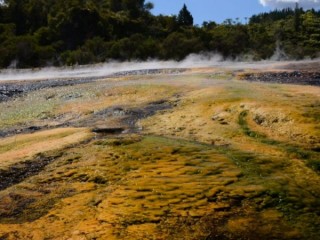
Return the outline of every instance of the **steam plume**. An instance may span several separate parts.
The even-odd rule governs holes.
[[[320,7],[320,0],[260,0],[260,3],[264,6],[268,6],[274,8],[287,8],[289,7],[294,8],[296,3],[298,3],[300,7],[302,7],[308,9],[312,8],[316,8]]]

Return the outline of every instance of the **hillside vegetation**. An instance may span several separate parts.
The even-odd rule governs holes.
[[[59,66],[63,65],[86,64],[106,61],[108,59],[127,60],[137,59],[144,60],[151,58],[180,60],[191,53],[210,52],[219,52],[226,58],[238,58],[259,60],[271,58],[277,48],[285,52],[282,57],[298,59],[306,57],[317,58],[320,48],[320,12],[313,10],[305,11],[299,8],[279,10],[252,16],[246,24],[236,20],[228,19],[220,24],[213,22],[205,22],[200,26],[194,25],[192,16],[185,5],[176,16],[155,16],[150,13],[154,4],[139,0],[71,0],[67,1],[59,0],[4,0],[0,6],[0,68],[14,67],[23,68],[53,65]]]

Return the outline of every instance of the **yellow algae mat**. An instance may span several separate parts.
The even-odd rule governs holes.
[[[31,92],[15,99],[0,103],[2,109],[0,130],[4,137],[0,139],[0,239],[214,239],[320,239],[320,161],[319,157],[320,141],[320,87],[258,83],[239,81],[231,70],[215,69],[195,70],[177,75],[129,76],[125,78],[101,80],[97,82]],[[122,133],[113,131],[121,129]]]
[[[32,134],[28,134],[15,136],[4,139],[0,139],[0,168],[4,168],[9,166],[24,159],[30,158],[37,154],[54,150],[63,148],[70,145],[83,141],[92,135],[89,131],[85,129],[65,128],[60,128],[58,129],[49,130]]]

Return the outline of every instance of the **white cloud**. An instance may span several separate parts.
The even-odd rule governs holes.
[[[307,8],[307,9],[312,8],[319,8],[320,6],[320,0],[260,0],[260,3],[264,6],[266,6],[274,8],[280,8],[295,7],[295,4],[298,3],[300,7]]]

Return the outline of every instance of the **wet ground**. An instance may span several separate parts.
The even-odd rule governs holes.
[[[242,75],[241,78],[248,81],[259,82],[273,83],[288,84],[312,85],[316,86],[320,86],[320,72],[310,72],[294,71],[292,72],[275,72],[253,73],[247,73]]]
[[[29,81],[8,81],[0,82],[0,102],[5,101],[22,94],[26,94],[32,91],[35,91],[47,88],[53,88],[66,86],[70,86],[87,83],[93,82],[100,79],[130,76],[139,75],[144,75],[167,74],[178,74],[187,70],[180,68],[178,69],[149,69],[141,70],[123,71],[104,76],[105,77],[85,77],[87,78],[81,77],[65,78],[49,79]]]
[[[31,82],[25,83],[31,90],[9,96],[1,102],[0,125],[0,239],[320,239],[320,193],[318,185],[320,178],[320,109],[319,105],[320,91],[318,86],[258,83],[239,80],[239,74],[253,72],[249,69],[204,68],[163,72],[152,70],[148,72],[129,72],[102,79],[75,82],[52,86],[42,84],[33,86]],[[286,72],[287,79],[294,79],[289,83],[295,83],[296,79]]]

